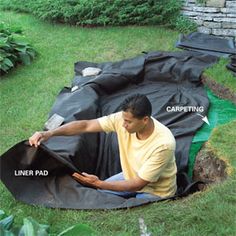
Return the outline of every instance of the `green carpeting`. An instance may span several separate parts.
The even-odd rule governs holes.
[[[210,107],[208,113],[208,117],[207,115],[210,125],[210,127],[208,124],[204,123],[204,125],[197,132],[194,137],[192,141],[192,144],[190,149],[189,164],[188,174],[191,178],[192,177],[193,169],[195,161],[196,156],[198,152],[201,148],[204,142],[208,140],[213,129],[214,128],[219,125],[225,124],[233,120],[236,120],[236,106],[231,102],[227,100],[221,99],[216,96],[208,89],[206,89],[207,91],[208,97],[210,101]]]

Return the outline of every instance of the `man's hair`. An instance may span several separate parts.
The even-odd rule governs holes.
[[[145,95],[141,94],[137,94],[127,97],[121,104],[121,110],[126,112],[128,111],[132,113],[134,117],[140,119],[146,116],[149,116],[150,118],[152,111],[152,106],[149,100]]]

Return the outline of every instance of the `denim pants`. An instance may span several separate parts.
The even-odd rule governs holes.
[[[107,193],[117,195],[126,198],[135,197],[141,199],[147,199],[158,200],[162,198],[159,196],[148,193],[142,192],[134,192],[120,191],[102,190],[98,190],[105,193]],[[120,181],[125,180],[122,172],[112,176],[105,180],[106,181],[110,182],[115,181]]]

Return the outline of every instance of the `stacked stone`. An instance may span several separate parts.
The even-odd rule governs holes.
[[[236,1],[228,0],[207,0],[203,3],[199,3],[199,1],[195,0],[184,0],[183,3],[182,14],[188,17],[196,22],[198,26],[198,32],[215,35],[220,37],[229,38],[233,39],[236,46]]]

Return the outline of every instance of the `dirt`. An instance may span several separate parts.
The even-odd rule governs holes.
[[[232,92],[230,89],[225,87],[221,84],[220,84],[213,80],[203,75],[201,77],[203,84],[210,88],[212,92],[218,96],[219,97],[223,99],[227,99],[231,101],[236,105],[236,93]]]
[[[197,155],[196,158],[193,173],[193,180],[195,181],[200,180],[206,183],[206,184],[217,183],[224,181],[227,177],[226,167],[226,163],[222,160],[216,157],[213,152],[209,151],[204,145],[203,147]],[[202,76],[202,80],[203,84],[210,88],[217,96],[223,99],[227,99],[231,101],[236,105],[236,94],[234,93],[229,89],[205,76]]]
[[[226,165],[226,163],[222,160],[216,157],[215,157],[214,153],[213,153],[209,151],[203,146],[203,147],[197,155],[194,167],[193,174],[193,181],[200,180],[206,183],[206,184],[217,183],[221,182],[227,178]]]

